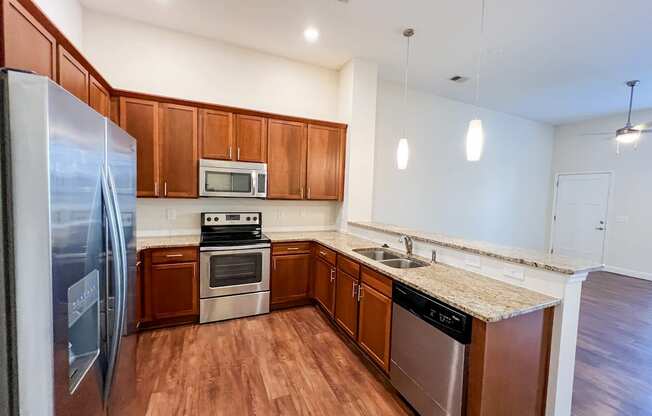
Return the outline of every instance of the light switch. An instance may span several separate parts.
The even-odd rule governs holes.
[[[177,216],[176,209],[171,208],[167,208],[166,210],[167,220],[171,221],[176,219]]]

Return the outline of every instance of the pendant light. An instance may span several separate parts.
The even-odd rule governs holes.
[[[466,156],[468,161],[479,161],[482,156],[484,144],[484,134],[482,121],[479,117],[470,121],[466,138]],[[481,0],[480,36],[479,36],[476,67],[476,80],[475,103],[476,107],[479,107],[480,85],[480,76],[482,53],[482,43],[484,32],[485,10],[485,0]]]
[[[414,29],[408,28],[403,31],[403,35],[407,41],[406,57],[404,75],[403,125],[403,133],[399,140],[396,153],[397,168],[404,171],[407,167],[409,158],[409,146],[406,132],[407,116],[407,110],[408,73],[410,52],[410,39],[415,33]]]

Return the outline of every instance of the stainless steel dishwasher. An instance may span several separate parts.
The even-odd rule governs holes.
[[[423,416],[458,416],[462,414],[465,391],[466,358],[468,346],[470,342],[472,318],[467,314],[431,298],[411,288],[399,283],[394,283],[393,298],[390,377],[392,384],[411,405]]]

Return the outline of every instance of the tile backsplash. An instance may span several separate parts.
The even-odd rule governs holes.
[[[337,216],[341,206],[341,202],[317,201],[278,201],[235,198],[166,199],[154,199],[138,198],[137,203],[137,235],[142,236],[156,236],[194,234],[198,234],[200,230],[200,213],[211,211],[262,211],[263,225],[263,230],[272,231],[323,230],[336,229]]]

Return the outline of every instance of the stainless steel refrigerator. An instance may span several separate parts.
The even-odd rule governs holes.
[[[143,415],[144,411],[136,387],[135,279],[136,275],[135,229],[136,219],[136,141],[120,128],[47,78],[15,71],[1,72],[2,108],[2,221],[4,237],[2,249],[3,288],[7,288],[3,301],[8,306],[3,327],[6,333],[6,378],[11,385],[5,390],[23,415]]]

